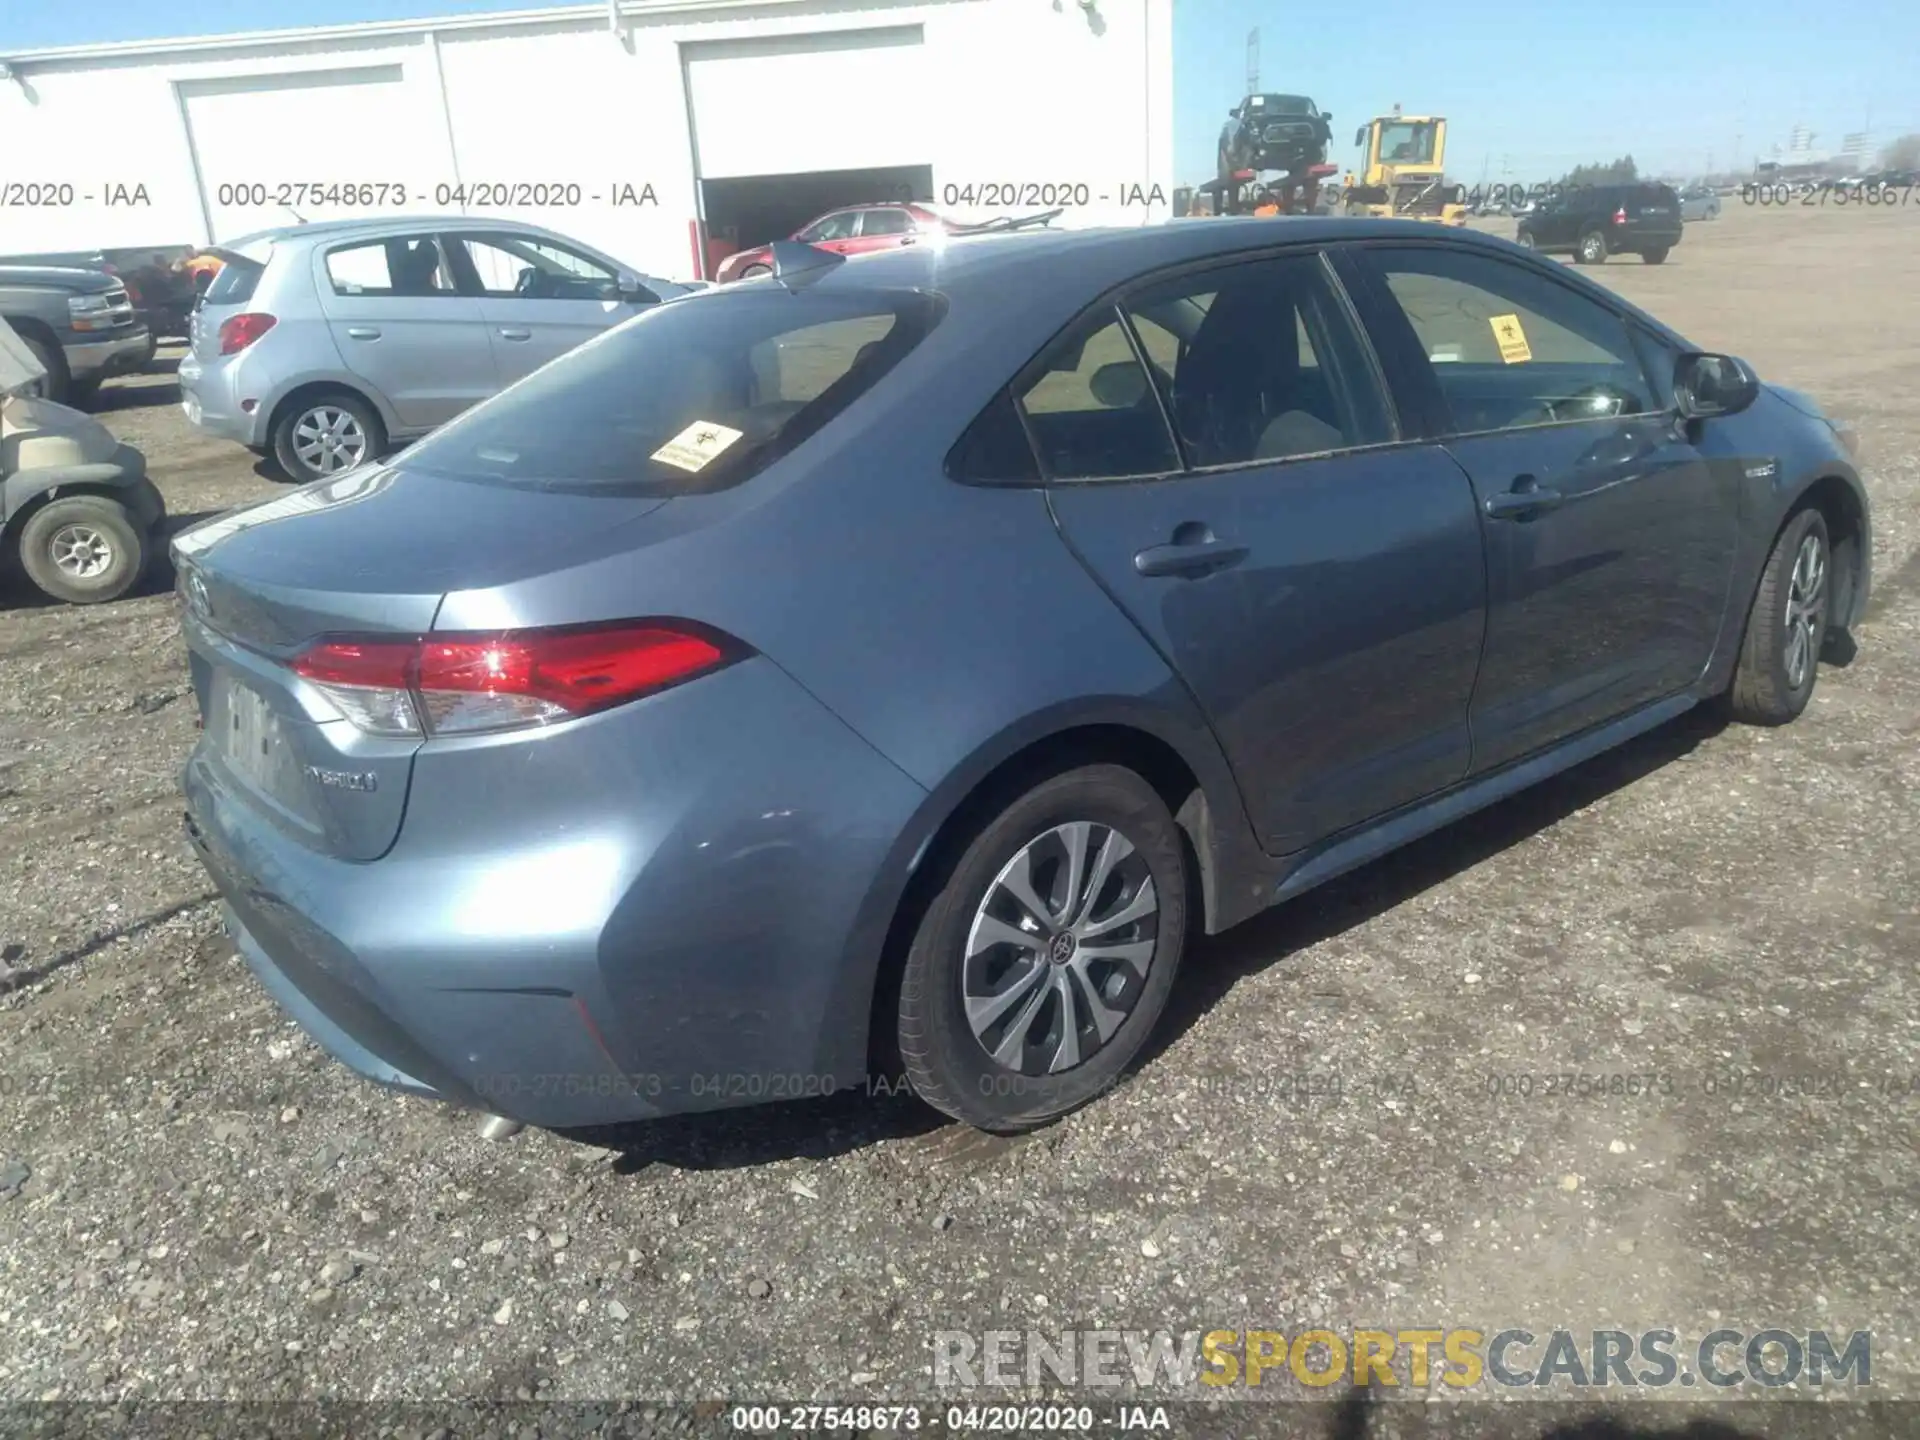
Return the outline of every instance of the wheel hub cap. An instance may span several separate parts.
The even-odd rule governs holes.
[[[1051,829],[1022,846],[990,885],[972,920],[962,970],[962,992],[969,1028],[986,1053],[1003,1069],[1029,1075],[1057,1074],[1083,1064],[1109,1042],[1138,1002],[1157,950],[1159,903],[1150,868],[1131,842],[1118,830],[1090,822],[1074,822]]]
[[[1824,586],[1827,569],[1825,548],[1818,533],[1809,533],[1803,540],[1796,554],[1790,580],[1786,606],[1785,666],[1789,683],[1796,690],[1802,686],[1817,661],[1824,616]]]
[[[310,469],[319,474],[332,475],[354,467],[366,458],[368,443],[367,435],[355,417],[349,412],[337,406],[318,406],[302,415],[293,428],[293,448],[297,457]]]
[[[113,549],[106,536],[89,526],[70,523],[56,531],[49,543],[49,551],[54,564],[64,573],[78,579],[94,578],[105,572],[113,563]]]

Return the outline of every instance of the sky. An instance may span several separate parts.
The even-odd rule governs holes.
[[[1248,33],[1258,28],[1261,88],[1309,95],[1336,117],[1334,161],[1352,163],[1354,127],[1391,107],[1449,117],[1447,173],[1463,183],[1539,183],[1578,165],[1632,153],[1643,172],[1687,176],[1744,167],[1786,145],[1795,125],[1814,131],[1814,148],[1838,150],[1845,134],[1868,130],[1875,147],[1920,126],[1920,5],[1911,0],[1742,0],[1710,7],[1638,0],[1542,6],[1511,0],[1174,0],[1176,184],[1209,179],[1225,113],[1246,90]],[[224,0],[169,6],[109,0],[55,6],[40,0],[0,0],[0,52],[56,45],[535,7],[543,0]]]

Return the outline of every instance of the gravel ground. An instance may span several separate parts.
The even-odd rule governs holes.
[[[1877,599],[1852,666],[1826,669],[1810,712],[1786,731],[1723,730],[1691,717],[1206,945],[1192,959],[1163,1040],[1134,1082],[1038,1136],[1006,1141],[945,1125],[906,1098],[860,1095],[645,1127],[604,1148],[531,1131],[503,1144],[478,1141],[473,1117],[373,1090],[330,1061],[278,1013],[220,937],[207,883],[180,840],[175,775],[195,733],[176,624],[165,589],[98,610],[41,606],[17,584],[0,604],[0,938],[10,979],[0,1017],[0,1400],[932,1399],[934,1332],[1028,1328],[1478,1327],[1873,1331],[1875,1393],[1920,1397],[1917,962],[1920,951],[1920,414],[1920,215],[1732,208],[1656,269],[1617,259],[1598,276],[1693,334],[1817,395],[1860,427],[1876,510]],[[102,403],[116,432],[143,447],[176,515],[209,513],[278,488],[247,454],[187,430],[164,354],[151,374],[111,385]],[[1488,1078],[1570,1072],[1659,1076],[1648,1095],[1493,1097]]]

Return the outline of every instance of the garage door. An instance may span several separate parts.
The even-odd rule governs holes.
[[[432,209],[431,185],[440,177],[427,173],[443,142],[437,134],[430,146],[407,145],[402,138],[418,133],[417,102],[409,96],[400,64],[180,83],[207,218],[216,241],[305,219],[338,218]],[[410,186],[412,194],[382,197],[369,193],[362,183]],[[341,192],[350,183],[357,193]]]
[[[928,133],[924,36],[918,25],[691,45],[684,51],[699,173],[705,179],[924,164],[931,151]]]

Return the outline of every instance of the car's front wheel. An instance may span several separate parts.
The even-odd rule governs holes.
[[[276,460],[289,477],[301,483],[330,478],[377,459],[384,441],[384,431],[372,407],[356,396],[340,392],[328,392],[291,404],[274,427],[273,444]]]
[[[1521,247],[1531,250],[1537,250],[1537,242],[1532,232],[1524,229],[1517,233],[1516,240]]]
[[[1813,693],[1830,614],[1831,545],[1825,519],[1816,508],[1797,511],[1783,528],[1765,566],[1751,606],[1745,634],[1727,699],[1732,718],[1748,723],[1777,726],[1792,721],[1804,711]]]
[[[1183,836],[1161,796],[1138,775],[1118,765],[1085,766],[1041,782],[1013,801],[974,836],[931,901],[908,953],[899,999],[898,1044],[906,1075],[919,1097],[950,1116],[991,1132],[1027,1130],[1076,1109],[1115,1083],[1138,1054],[1166,1005],[1182,954],[1187,925],[1187,870]]]

